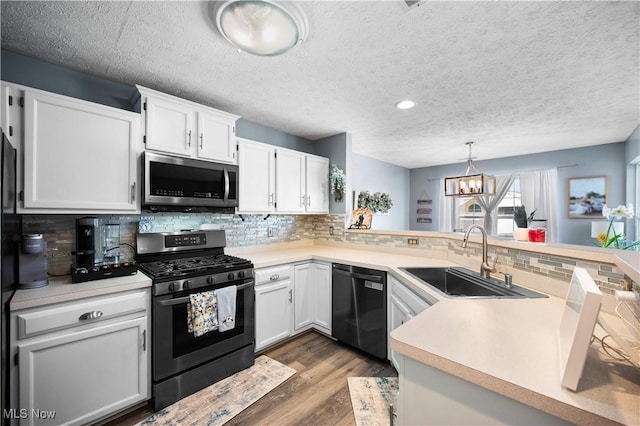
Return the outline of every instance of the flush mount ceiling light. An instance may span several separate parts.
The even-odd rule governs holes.
[[[262,0],[231,0],[214,2],[213,10],[216,24],[219,31],[225,39],[242,51],[261,56],[275,56],[285,53],[303,41],[307,37],[308,25],[306,17],[300,7],[293,3]]]
[[[409,109],[415,106],[415,102],[414,102],[410,100],[403,100],[396,103],[395,102],[395,106],[399,109]]]
[[[489,195],[495,195],[496,181],[495,177],[489,176],[482,173],[478,173],[473,164],[471,154],[471,148],[474,142],[465,142],[469,149],[469,157],[467,161],[467,167],[464,176],[452,177],[445,178],[445,196],[470,197]]]

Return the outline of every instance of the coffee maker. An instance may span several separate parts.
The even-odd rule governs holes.
[[[79,267],[89,268],[95,265],[102,263],[103,259],[103,252],[99,224],[99,219],[95,217],[84,217],[76,220],[76,250],[74,253],[76,256],[76,266]]]
[[[47,265],[46,242],[41,234],[23,234],[21,237],[19,255],[19,272],[18,289],[27,289],[43,287],[48,285]]]
[[[120,235],[119,224],[104,224],[101,228],[98,217],[84,217],[76,220],[76,251],[72,252],[76,257],[76,262],[71,267],[71,279],[73,283],[77,283],[134,274],[138,271],[135,262],[127,261],[119,263],[120,245]]]

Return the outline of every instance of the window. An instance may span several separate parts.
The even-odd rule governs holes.
[[[511,236],[516,225],[513,219],[513,208],[521,205],[520,180],[516,177],[509,191],[498,206],[496,235],[501,236]],[[481,207],[474,198],[458,198],[453,201],[458,203],[457,208],[458,214],[453,229],[462,232],[472,225],[476,224],[483,225],[485,213]]]

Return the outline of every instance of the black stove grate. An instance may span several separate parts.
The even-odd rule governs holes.
[[[139,263],[138,266],[142,271],[154,279],[173,278],[178,278],[197,275],[202,275],[219,273],[232,270],[252,267],[251,261],[226,254],[215,254],[208,256],[201,256],[181,258],[177,258]]]

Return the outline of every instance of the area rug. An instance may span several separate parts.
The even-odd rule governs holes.
[[[357,426],[376,426],[388,425],[392,424],[389,407],[393,404],[395,407],[398,388],[398,379],[395,377],[350,377],[348,383],[352,405]]]
[[[154,426],[173,425],[177,426],[196,425],[205,425],[210,426],[221,425],[225,423],[295,374],[295,370],[263,355],[256,359],[254,365],[195,393],[153,414],[137,426],[149,425]]]

